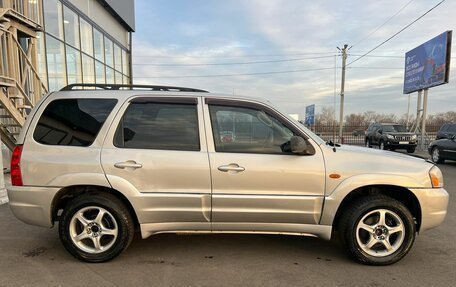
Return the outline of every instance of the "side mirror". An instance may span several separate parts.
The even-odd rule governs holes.
[[[307,154],[311,154],[309,146],[306,141],[306,140],[299,136],[292,136],[290,140],[290,144],[291,152],[296,154],[303,155]]]
[[[381,129],[379,130],[378,131],[379,134],[383,134],[383,132]]]

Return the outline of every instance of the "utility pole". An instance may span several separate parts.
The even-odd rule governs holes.
[[[340,111],[339,130],[339,142],[342,142],[343,128],[343,119],[344,113],[343,115],[344,107],[344,96],[345,80],[346,62],[347,56],[348,46],[346,43],[342,49],[341,50],[338,46],[337,48],[341,51],[342,55],[342,67],[341,86],[341,90],[340,94],[341,98],[340,107]]]

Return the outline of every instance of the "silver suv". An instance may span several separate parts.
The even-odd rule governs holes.
[[[115,85],[71,85],[45,97],[31,112],[19,138],[11,160],[12,187],[8,189],[11,209],[17,218],[29,224],[51,227],[58,221],[60,239],[64,247],[78,259],[90,262],[103,262],[116,257],[131,244],[135,229],[139,229],[143,238],[160,233],[257,233],[307,235],[329,240],[333,231],[338,231],[341,241],[351,257],[360,262],[373,265],[391,264],[403,258],[411,248],[416,234],[437,226],[445,219],[449,196],[443,188],[442,172],[433,164],[417,158],[381,150],[372,150],[364,147],[340,146],[323,140],[264,101],[235,96],[214,94],[190,88],[147,86],[138,87]],[[87,91],[88,86],[98,88]]]

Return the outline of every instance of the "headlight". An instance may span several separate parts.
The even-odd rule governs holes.
[[[443,187],[443,176],[441,170],[436,166],[435,166],[430,169],[429,174],[431,182],[433,188],[439,188]]]
[[[416,140],[417,139],[417,135],[412,135],[411,140]]]
[[[394,139],[394,136],[388,134],[387,137],[389,139]]]

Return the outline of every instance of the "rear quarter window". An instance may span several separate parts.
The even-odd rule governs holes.
[[[50,102],[43,112],[34,131],[33,138],[39,143],[47,145],[80,146],[90,146],[94,141],[101,128],[118,101],[115,99],[61,99]]]

